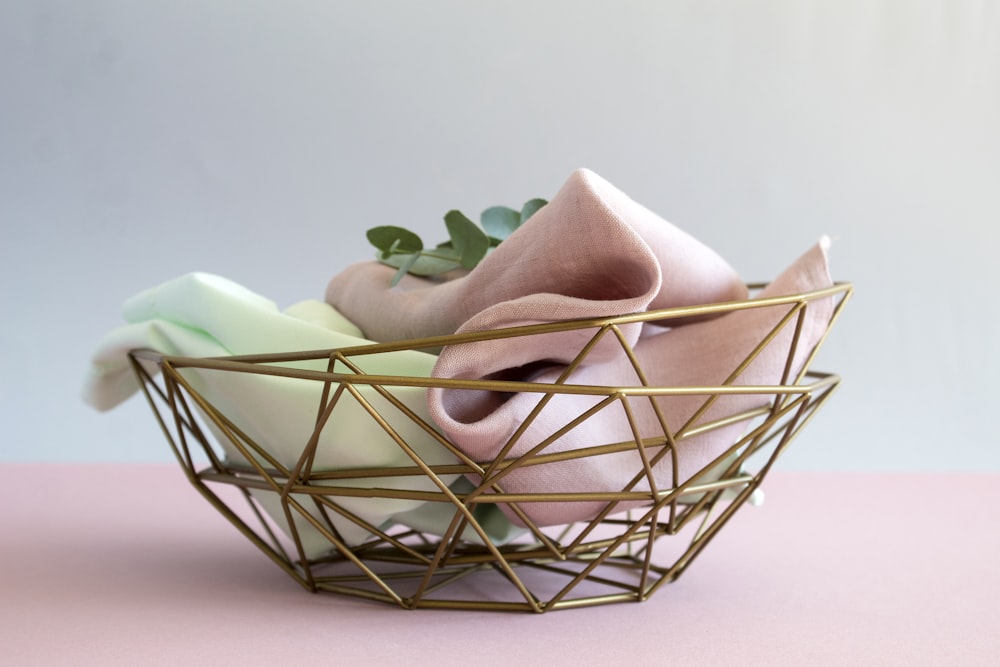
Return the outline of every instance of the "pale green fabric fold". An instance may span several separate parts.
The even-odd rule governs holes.
[[[122,313],[126,324],[108,333],[97,343],[83,387],[84,400],[100,411],[111,409],[139,390],[128,357],[130,350],[146,348],[170,355],[210,357],[352,347],[366,344],[357,327],[324,302],[304,301],[283,312],[271,301],[225,278],[205,273],[190,273],[140,293],[125,302]],[[205,396],[282,464],[292,469],[313,432],[322,383],[290,378],[190,369],[183,373],[194,389]],[[346,394],[337,404],[317,448],[313,470],[414,465],[412,460],[376,422],[359,402]],[[341,504],[374,526],[387,526],[404,516],[409,526],[432,533],[445,531],[455,511],[443,511],[440,503],[383,498],[344,498]],[[363,400],[371,402],[426,464],[454,463],[455,457],[420,426],[367,386],[355,385]],[[386,354],[366,355],[360,362],[365,373],[429,377],[436,360],[434,355],[416,351],[399,351]],[[399,387],[392,392],[423,421],[432,425],[427,412],[426,389]],[[296,521],[309,557],[321,554],[330,545],[306,521]],[[429,478],[388,477],[377,480],[378,487],[439,490]],[[346,541],[358,544],[370,533],[352,522],[335,516],[333,522]],[[486,522],[497,530],[491,537],[501,541],[514,535],[506,521],[495,517]],[[265,499],[262,506],[279,524],[287,528],[281,506]],[[237,448],[215,429],[226,458],[243,459]],[[326,360],[299,363],[294,365],[325,371]],[[441,480],[450,485],[459,478],[450,476]]]

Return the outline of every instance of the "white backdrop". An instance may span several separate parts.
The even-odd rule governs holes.
[[[95,414],[78,399],[82,375],[95,340],[119,324],[120,302],[142,289],[195,269],[220,273],[284,305],[321,295],[328,279],[348,263],[371,256],[363,231],[374,224],[403,224],[439,241],[442,213],[551,196],[574,168],[590,167],[639,201],[720,251],[749,280],[769,280],[825,232],[836,238],[831,257],[835,278],[854,281],[858,291],[816,365],[844,376],[844,386],[780,463],[789,469],[1000,469],[1000,436],[992,419],[1000,357],[995,258],[1000,241],[1000,2],[965,0],[538,2],[377,2],[198,0],[153,3],[122,0],[6,0],[0,4],[0,266],[4,318],[0,336],[0,460],[166,460],[171,456],[141,397],[107,414]]]

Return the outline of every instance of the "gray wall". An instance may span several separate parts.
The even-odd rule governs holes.
[[[0,274],[5,327],[0,328],[0,460],[167,460],[169,453],[140,398],[106,414],[94,413],[77,398],[83,370],[96,339],[119,324],[118,306],[132,293],[194,269],[220,273],[284,305],[321,294],[328,278],[348,263],[371,256],[362,231],[375,224],[402,223],[437,241],[446,209],[477,210],[552,194],[575,167],[587,166],[724,254],[750,280],[768,280],[825,232],[836,238],[831,261],[836,278],[854,281],[858,291],[816,366],[844,375],[844,387],[781,462],[787,469],[1000,469],[997,429],[991,423],[1000,352],[994,254],[1000,245],[1000,4],[973,0],[588,2],[409,2],[8,0],[0,5]]]

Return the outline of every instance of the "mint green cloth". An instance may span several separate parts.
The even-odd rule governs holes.
[[[142,347],[170,355],[205,357],[329,349],[367,344],[356,327],[328,304],[307,300],[282,311],[271,301],[225,278],[205,273],[190,273],[138,294],[123,304],[124,325],[110,332],[97,343],[83,387],[83,399],[98,410],[111,410],[139,389],[127,354]],[[284,466],[294,467],[313,431],[323,383],[300,379],[189,369],[182,372],[184,378]],[[315,471],[363,467],[411,466],[414,462],[372,418],[359,402],[344,394],[323,431],[313,465]],[[342,498],[337,502],[374,526],[386,526],[397,522],[428,532],[442,533],[455,513],[440,503],[386,498]],[[355,385],[365,400],[370,401],[424,462],[432,465],[454,463],[455,457],[422,428],[365,385]],[[437,356],[417,351],[401,351],[359,358],[365,372],[373,374],[430,377]],[[425,388],[394,387],[393,393],[413,412],[429,424]],[[330,547],[329,542],[305,520],[295,521],[308,557],[317,556]],[[426,477],[385,477],[374,482],[379,487],[438,491],[438,487]],[[366,529],[331,512],[333,524],[348,543],[360,543],[370,535]],[[495,541],[502,542],[519,532],[499,516],[483,518]],[[256,495],[269,515],[287,530],[285,516],[274,494]],[[227,460],[244,461],[245,457],[210,422]],[[326,370],[326,360],[288,364],[320,371]],[[461,481],[457,476],[442,478],[447,485]],[[484,509],[500,514],[493,506]]]

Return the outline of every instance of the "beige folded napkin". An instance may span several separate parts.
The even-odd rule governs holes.
[[[325,300],[361,328],[367,338],[381,342],[453,333],[474,316],[501,304],[503,318],[512,324],[631,313],[644,310],[743,299],[747,291],[740,277],[715,251],[636,202],[595,173],[581,168],[573,173],[549,203],[538,211],[465,276],[444,282],[407,275],[395,288],[389,284],[397,269],[372,261],[350,265],[329,282]]]
[[[634,351],[652,386],[701,387],[722,385],[744,359],[790,309],[788,304],[733,312],[714,319],[679,326],[651,336],[647,332],[634,344]],[[477,461],[493,460],[540,401],[541,394],[434,389],[427,392],[431,416],[455,444]],[[554,346],[549,335],[502,339],[445,347],[434,368],[434,377],[477,379],[491,378],[553,382],[566,370],[564,362],[580,349]],[[523,467],[502,478],[500,485],[507,493],[622,491],[642,467],[636,450],[611,455]],[[545,446],[541,453],[547,454],[631,440],[636,438],[621,406],[614,402]],[[546,440],[599,401],[599,396],[556,394],[519,437],[508,456],[522,455]],[[798,294],[832,285],[827,265],[828,239],[824,237],[761,292],[759,298]],[[679,484],[724,453],[745,431],[747,423],[737,423],[683,440],[677,448]],[[738,385],[776,385],[782,383],[795,327],[793,320],[731,384]],[[574,371],[567,382],[581,385],[632,386],[640,384],[629,359],[619,346],[617,356],[605,355],[600,363],[586,363]],[[824,332],[834,309],[831,297],[809,303],[790,367],[793,381]],[[604,508],[604,502],[521,503],[531,520],[543,526],[590,519]],[[469,317],[460,332],[487,330],[526,318],[517,301],[500,303]],[[680,396],[655,398],[670,429],[676,429],[694,415],[706,396]],[[767,404],[768,395],[729,395],[720,399],[698,420],[698,424]],[[664,437],[664,431],[648,399],[630,400],[640,437]],[[671,488],[673,480],[668,456],[654,470],[657,488]],[[649,490],[649,480],[642,479],[633,490]],[[642,247],[637,241],[630,246],[633,252]],[[723,282],[716,278],[708,282],[717,287]]]

